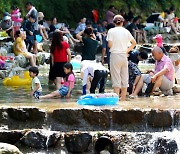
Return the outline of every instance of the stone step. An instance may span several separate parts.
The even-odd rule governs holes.
[[[0,141],[5,143],[14,144],[19,148],[21,152],[26,153],[32,152],[35,153],[68,153],[72,154],[77,153],[83,153],[90,154],[94,153],[107,154],[112,153],[117,154],[121,153],[125,154],[134,153],[163,153],[165,152],[173,154],[177,153],[179,144],[178,136],[176,136],[176,132],[160,132],[156,133],[152,132],[133,132],[111,131],[88,131],[79,132],[81,131],[64,132],[44,130],[30,130],[16,131],[12,131],[0,131]]]
[[[24,107],[19,108],[0,108],[0,130],[13,130],[36,129],[40,129],[45,128],[50,130],[59,131],[71,131],[78,130],[82,131],[95,130],[100,131],[104,130],[127,131],[142,131],[153,130],[157,131],[166,130],[170,130],[173,128],[178,128],[180,124],[180,110],[170,110],[148,109],[132,109],[128,110],[118,109],[111,109],[113,108],[107,109],[100,108],[94,109],[87,109],[83,108],[83,109],[78,108],[70,109],[66,108],[58,109],[51,111],[42,110],[38,108]]]

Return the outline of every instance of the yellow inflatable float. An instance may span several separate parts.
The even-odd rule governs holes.
[[[24,78],[20,78],[19,76],[13,76],[10,78],[5,78],[3,81],[3,85],[6,86],[25,86],[29,85],[30,86],[32,82],[32,78],[29,76],[29,72],[27,71],[25,71],[24,74]]]

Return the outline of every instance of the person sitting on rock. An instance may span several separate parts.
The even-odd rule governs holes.
[[[4,32],[5,30],[7,34],[12,37],[13,41],[14,39],[14,34],[13,21],[12,21],[9,13],[7,11],[6,13],[5,11],[4,16],[0,24],[0,29],[4,30]]]
[[[133,49],[133,50],[129,52],[128,61],[132,61],[134,63],[138,65],[139,61],[142,61],[147,59],[148,57],[148,56],[147,52],[143,51],[141,51]]]
[[[39,12],[38,15],[38,28],[41,35],[43,39],[44,40],[48,40],[48,35],[46,31],[46,29],[43,24],[44,24],[44,19],[43,21],[44,16],[43,12]]]
[[[36,55],[28,52],[26,48],[26,45],[24,41],[26,38],[26,33],[23,31],[18,30],[17,32],[16,30],[16,35],[17,37],[13,45],[13,49],[14,53],[16,56],[21,55],[22,55],[28,59],[30,60],[30,64],[33,66],[36,66]]]
[[[152,49],[152,54],[156,61],[155,66],[155,71],[154,73],[142,75],[134,91],[130,96],[132,97],[136,97],[141,89],[142,89],[144,83],[148,84],[153,83],[154,85],[151,91],[152,94],[158,87],[161,90],[164,95],[173,95],[172,89],[173,85],[174,77],[174,69],[173,64],[170,58],[164,54],[161,48],[157,46]]]
[[[138,83],[141,76],[141,72],[137,65],[138,64],[133,63],[130,59],[130,61],[128,61],[128,65],[129,79],[129,85],[128,90],[129,94],[132,94],[134,91],[136,87],[136,86]]]
[[[141,40],[142,42],[142,38],[146,44],[147,43],[146,34],[145,30],[141,27],[143,26],[140,26],[141,16],[138,16],[134,18],[132,23],[127,26],[126,29],[128,29],[130,32],[134,37],[138,44],[139,43],[140,43]]]
[[[173,63],[176,75],[177,74],[179,74],[178,71],[179,73],[180,67],[180,61],[179,48],[176,46],[172,46],[169,51],[169,56]],[[175,76],[175,83],[177,83],[177,79]]]

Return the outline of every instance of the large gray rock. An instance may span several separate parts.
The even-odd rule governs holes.
[[[110,110],[93,110],[83,109],[82,111],[84,120],[88,122],[91,125],[97,126],[100,127],[98,126],[105,128],[109,128],[110,126],[111,119],[109,118],[111,117],[110,114],[111,114]]]
[[[0,111],[0,123],[2,123],[6,121],[7,121],[8,116],[7,111],[7,109],[1,108]]]
[[[24,137],[23,136],[23,132],[19,131],[0,131],[0,142],[11,143],[9,144],[14,144],[20,140],[20,138]]]
[[[156,154],[176,154],[178,149],[178,147],[176,141],[174,140],[159,138],[158,139],[155,143],[155,150]]]
[[[41,52],[40,52],[36,54],[37,58],[36,56],[37,64],[38,65],[43,65],[44,64],[46,59],[45,54],[44,54]]]
[[[34,121],[39,121],[37,120],[44,121],[45,119],[45,111],[42,111],[36,108],[18,108],[20,109],[16,108],[18,109],[14,108],[8,108],[8,114],[10,117],[19,121],[29,121],[27,120]]]
[[[58,110],[54,110],[52,114],[53,119],[54,119],[59,122],[64,124],[71,125],[76,125],[80,123],[80,119],[82,118],[82,114],[81,110],[71,109],[56,109]]]
[[[66,133],[65,136],[65,144],[68,151],[74,153],[82,153],[87,151],[90,143],[92,142],[92,136],[90,134],[86,133]]]
[[[3,56],[7,56],[7,52],[8,53],[6,48],[4,47],[0,47],[0,55]]]
[[[112,119],[114,123],[121,124],[121,125],[126,124],[132,124],[139,123],[143,122],[144,118],[144,115],[145,113],[139,110],[132,110],[122,111],[118,111],[114,110],[112,114]]]
[[[59,133],[43,130],[45,131],[41,130],[43,131],[30,131],[26,133],[23,137],[22,139],[21,137],[21,141],[24,145],[29,146],[34,148],[38,148],[45,149],[49,147],[54,146],[60,138],[60,134],[57,134]]]
[[[0,141],[0,154],[23,154],[16,146],[9,144],[5,143],[1,143]]]
[[[114,137],[117,139],[114,142],[115,148],[115,152],[116,150],[118,154],[135,154],[142,154],[152,152],[154,148],[153,145],[154,144],[151,144],[152,135],[147,133],[122,133]]]
[[[15,59],[19,65],[20,67],[25,68],[30,64],[28,59],[26,58],[22,55],[19,55],[15,57]]]
[[[8,71],[6,70],[0,70],[0,79],[3,79],[8,76]]]

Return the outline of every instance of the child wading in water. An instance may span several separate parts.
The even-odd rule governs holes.
[[[68,99],[69,98],[72,90],[74,88],[75,78],[73,71],[73,67],[71,63],[66,63],[64,66],[64,71],[66,75],[65,79],[64,80],[64,84],[57,90],[49,94],[43,96],[39,96],[39,99],[50,98],[52,98],[58,96],[64,97],[65,95]]]
[[[38,76],[39,72],[38,68],[36,67],[30,67],[29,71],[30,77],[32,77],[33,78],[32,83],[32,87],[31,96],[34,96],[35,98],[39,98],[40,94],[41,96],[42,90],[42,89],[40,81],[37,76]]]

